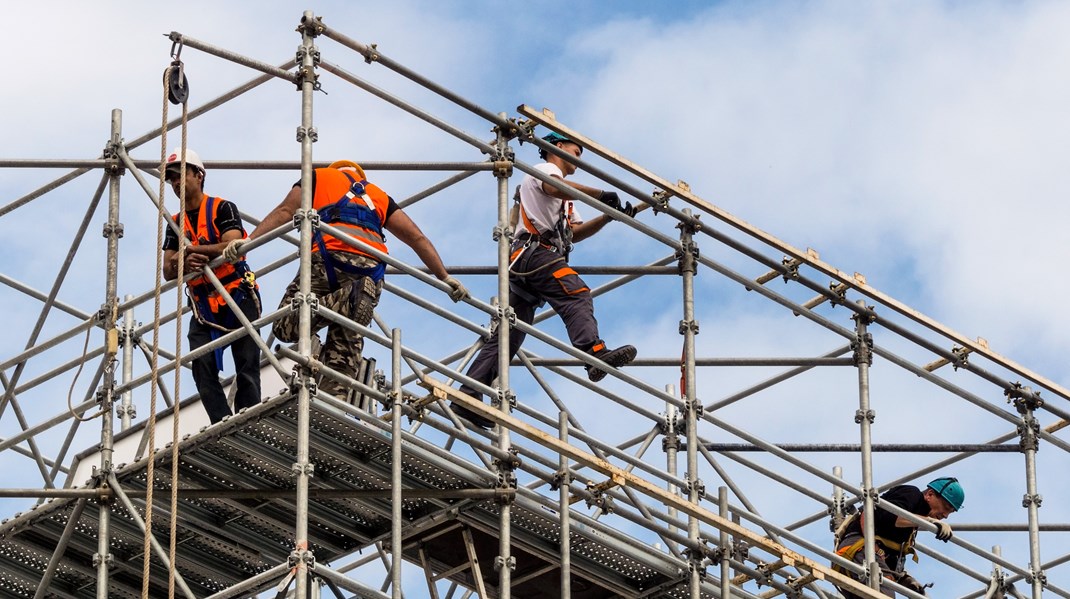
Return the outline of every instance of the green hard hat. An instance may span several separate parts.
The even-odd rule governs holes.
[[[941,477],[930,482],[927,486],[951,504],[955,511],[960,510],[964,502],[964,491],[961,485],[956,478],[948,477]]]
[[[542,140],[555,145],[561,142],[567,142],[576,143],[566,137],[556,132],[551,132],[547,135],[542,137]],[[541,159],[545,160],[548,154],[546,150],[542,149],[539,149],[539,154]]]

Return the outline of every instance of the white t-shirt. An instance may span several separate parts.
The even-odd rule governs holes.
[[[527,174],[520,185],[521,206],[523,215],[542,233],[553,231],[561,213],[563,203],[565,212],[573,225],[580,224],[583,220],[574,206],[573,200],[563,200],[547,194],[543,189],[543,181]],[[535,169],[549,176],[563,178],[563,173],[557,165],[548,162],[535,165]],[[526,225],[522,216],[521,221],[518,225],[518,230],[526,230]]]

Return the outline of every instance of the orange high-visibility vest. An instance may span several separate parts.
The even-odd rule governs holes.
[[[383,232],[389,200],[388,195],[381,189],[365,180],[359,182],[356,177],[338,169],[320,168],[316,170],[316,180],[313,201],[313,206],[319,214],[322,222],[343,230],[350,236],[383,253],[388,253]],[[326,233],[322,234],[325,250],[355,253],[375,258],[369,253],[342,241]]]

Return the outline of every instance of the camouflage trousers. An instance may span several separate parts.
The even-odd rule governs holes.
[[[335,272],[339,288],[331,292],[321,255],[312,254],[311,291],[317,298],[320,305],[362,325],[368,325],[371,321],[382,290],[382,281],[376,282],[370,277],[344,272],[336,268]],[[351,377],[355,377],[359,367],[363,346],[363,338],[360,334],[313,313],[310,332],[315,336],[322,328],[327,327],[326,339],[321,347],[319,359],[328,368]],[[299,311],[293,311],[274,323],[273,332],[277,339],[285,343],[298,342],[299,328]],[[359,267],[373,267],[377,262],[370,258],[345,252],[332,252],[332,260]],[[325,376],[318,385],[321,390],[344,401],[349,394],[350,388]],[[287,287],[279,307],[284,308],[290,305],[292,298],[299,292],[299,274]]]

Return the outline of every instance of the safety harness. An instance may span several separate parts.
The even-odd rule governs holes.
[[[373,201],[366,192],[367,180],[358,181],[347,172],[341,171],[352,184],[344,196],[335,202],[317,210],[322,223],[331,224],[339,223],[352,226],[346,232],[355,237],[385,247],[385,237],[380,217]],[[319,250],[330,290],[335,291],[340,288],[336,271],[370,277],[377,283],[384,279],[386,265],[381,260],[373,267],[361,267],[333,259],[324,239],[323,233],[317,229],[313,235],[313,240]],[[353,201],[360,197],[362,202]]]
[[[837,548],[835,553],[848,561],[853,561],[856,554],[864,548],[865,542],[864,536],[859,535],[859,539],[852,544],[839,547],[841,541],[846,535],[856,521],[860,530],[862,529],[862,514],[856,513],[849,517],[838,527],[834,537]],[[899,557],[895,566],[894,571],[903,572],[903,561],[908,554],[914,562],[918,562],[917,552],[914,548],[917,531],[916,527],[904,542],[893,541],[879,535],[874,535],[875,543],[883,547],[886,551],[895,552]],[[835,571],[847,575],[852,574],[845,568],[835,563],[831,565]]]
[[[225,300],[204,276],[190,280],[186,287],[186,293],[197,321],[209,327],[212,340],[241,327],[241,322],[233,312],[227,308]],[[232,263],[225,263],[212,270],[237,305],[251,298],[259,315],[261,310],[260,295],[255,279],[255,274],[244,259]],[[200,217],[198,228],[203,227],[207,237],[197,236],[187,215],[183,214],[184,220],[184,228],[192,238],[193,245],[204,245],[217,244],[219,240],[215,225],[217,197],[207,196]],[[217,368],[222,369],[223,365],[222,360],[223,348],[217,348],[214,352]]]

